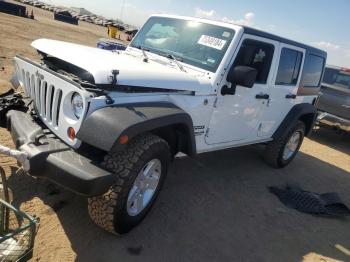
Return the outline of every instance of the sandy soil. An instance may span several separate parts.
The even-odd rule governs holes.
[[[87,200],[45,181],[17,173],[16,162],[9,158],[0,156],[0,165],[5,168],[10,186],[14,193],[14,204],[30,214],[40,216],[41,222],[35,244],[33,261],[137,261],[141,259],[145,261],[319,261],[335,261],[330,258],[350,262],[350,257],[335,247],[336,243],[350,249],[349,219],[342,220],[316,217],[299,213],[285,207],[272,195],[267,191],[267,186],[289,183],[296,183],[308,190],[316,192],[337,191],[345,202],[350,207],[350,136],[337,134],[331,130],[321,129],[305,140],[300,153],[290,166],[282,170],[276,170],[266,166],[262,160],[263,147],[253,146],[200,155],[196,160],[185,158],[176,160],[172,166],[163,189],[158,200],[145,221],[128,235],[120,237],[113,236],[102,231],[90,221],[86,208]],[[30,45],[31,40],[44,37],[74,42],[95,46],[97,38],[106,36],[106,29],[86,23],[76,26],[54,21],[50,12],[34,9],[36,20],[25,19],[0,13],[0,92],[5,91],[13,70],[11,59],[16,53],[35,59],[36,55]],[[13,147],[9,133],[4,129],[0,129],[0,144]]]

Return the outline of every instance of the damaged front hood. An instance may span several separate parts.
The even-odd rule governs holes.
[[[46,39],[35,40],[32,45],[37,50],[67,62],[88,71],[94,78],[96,84],[111,84],[110,80],[112,75],[112,70],[119,70],[119,74],[117,77],[117,85],[157,88],[164,89],[190,91],[198,91],[202,93],[210,93],[211,89],[211,84],[209,78],[201,76],[195,76],[180,70],[176,67],[171,67],[151,60],[144,62],[142,58],[133,56],[124,52],[112,52],[104,50],[66,42]]]

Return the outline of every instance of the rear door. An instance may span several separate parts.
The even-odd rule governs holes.
[[[335,68],[327,67],[325,71],[323,80],[321,88],[321,94],[318,101],[317,106],[318,110],[324,111],[342,118],[350,119],[350,70],[340,69]]]
[[[264,138],[271,137],[273,133],[278,127],[291,109],[297,102],[296,97],[298,91],[298,87],[301,80],[301,75],[305,58],[305,49],[289,45],[284,43],[280,43],[278,55],[278,66],[274,77],[270,86],[270,98],[266,106],[258,131],[258,136]]]

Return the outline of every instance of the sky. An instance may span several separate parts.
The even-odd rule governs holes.
[[[83,7],[94,13],[105,16],[107,18],[121,18],[125,23],[140,26],[146,21],[149,15],[161,13],[200,17],[236,23],[250,26],[294,40],[320,48],[328,52],[328,56],[327,64],[341,66],[350,68],[350,20],[349,16],[350,6],[350,0],[296,0],[292,1],[288,0],[223,0],[219,1],[199,0],[101,0],[97,1],[75,0],[47,0],[44,2],[71,7]]]

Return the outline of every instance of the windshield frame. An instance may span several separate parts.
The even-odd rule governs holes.
[[[225,26],[225,24],[214,21],[211,24],[210,21],[203,21],[203,19],[192,18],[188,17],[160,16],[151,16],[142,27],[130,43],[129,47],[138,49],[142,51],[142,50],[173,60],[172,55],[179,62],[181,62],[186,67],[195,68],[213,73],[216,73],[225,58],[226,54],[230,51],[230,46],[234,43],[237,33],[238,33],[236,28],[233,28],[236,26]],[[230,37],[226,41],[226,43],[222,49],[222,51],[214,67],[207,66],[203,64],[192,62],[194,59],[190,57],[182,56],[181,53],[167,49],[158,49],[147,45],[143,42],[141,46],[137,42],[138,38],[142,34],[144,30],[147,26],[153,19],[166,19],[170,21],[172,20],[176,21],[191,22],[202,24],[206,26],[218,28],[223,30],[223,32],[230,32]],[[156,24],[157,20],[153,23]],[[150,31],[146,31],[145,35],[146,33]],[[151,26],[149,29],[153,27]]]

